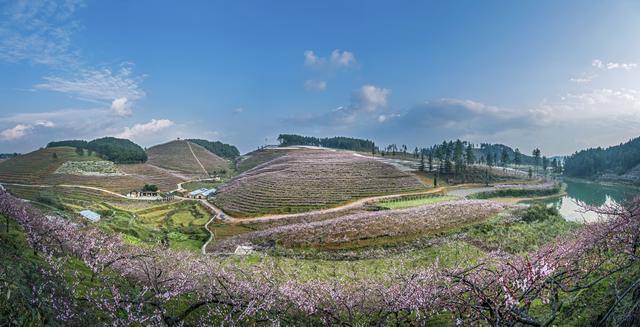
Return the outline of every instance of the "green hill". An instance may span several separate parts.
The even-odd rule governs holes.
[[[570,156],[565,159],[564,168],[565,175],[573,177],[588,178],[599,178],[626,181],[635,183],[640,182],[640,136],[627,142],[614,146],[606,148],[592,148],[579,151]]]
[[[235,146],[217,141],[211,141],[200,139],[187,139],[186,141],[197,144],[205,148],[216,155],[220,157],[225,158],[230,160],[234,160],[240,156],[240,152]]]

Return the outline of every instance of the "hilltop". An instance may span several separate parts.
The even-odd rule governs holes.
[[[184,140],[175,140],[169,142],[151,147],[147,151],[149,158],[148,163],[163,168],[189,174],[206,176],[214,174],[222,174],[227,173],[230,169],[230,162],[218,156],[201,146],[197,144]]]
[[[425,186],[412,174],[404,172],[389,164],[351,152],[320,149],[301,149],[288,149],[278,156],[280,150],[268,149],[255,152],[251,155],[254,167],[237,176],[228,183],[220,187],[214,202],[230,214],[240,216],[257,216],[267,214],[301,212],[334,206],[360,198],[395,193],[399,193],[423,190]]]
[[[574,177],[631,183],[635,184],[640,183],[640,136],[627,142],[606,148],[599,147],[579,151],[570,156],[565,159],[565,173],[567,176]]]
[[[147,184],[157,185],[161,191],[167,191],[175,189],[176,185],[186,179],[149,164],[116,164],[111,161],[103,160],[97,153],[84,150],[80,153],[77,148],[67,146],[42,148],[41,149],[0,162],[0,182],[7,183],[37,185],[76,185],[96,187],[124,194],[134,189],[138,189]]]

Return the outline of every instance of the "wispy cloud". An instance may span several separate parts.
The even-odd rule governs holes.
[[[37,89],[55,91],[90,100],[107,100],[111,101],[121,98],[125,98],[129,101],[135,101],[145,96],[145,92],[141,89],[140,84],[143,77],[132,75],[133,64],[129,63],[123,63],[116,71],[110,68],[94,69],[83,69],[77,74],[68,78],[57,76],[48,76],[44,78],[45,82],[33,86]]]
[[[53,128],[56,125],[52,122],[44,120],[40,120],[32,124],[18,124],[11,128],[6,129],[0,132],[0,140],[9,141],[17,140],[22,138],[28,135],[34,128],[39,127]]]
[[[77,0],[56,1],[42,0],[7,2],[1,7],[0,40],[0,60],[11,62],[17,62],[26,61],[32,63],[59,67],[64,66],[68,67],[77,65],[79,58],[79,52],[71,45],[71,36],[79,28],[79,24],[72,18],[77,9],[83,5],[83,1]]]
[[[583,75],[585,76],[570,78],[570,80],[571,82],[578,83],[582,84],[589,83],[595,78],[598,76],[596,75]]]
[[[327,85],[326,81],[318,80],[306,80],[304,84],[304,88],[308,91],[316,91],[320,92],[326,90]]]
[[[638,67],[638,64],[633,62],[626,63],[610,62],[606,63],[599,59],[594,59],[592,62],[592,66],[599,69],[616,70],[614,69],[630,70],[634,69]]]
[[[365,85],[352,93],[351,102],[348,106],[340,106],[328,112],[319,114],[304,114],[287,118],[286,121],[307,126],[327,126],[342,127],[366,124],[373,121],[384,122],[390,115],[379,112],[387,106],[388,97],[390,96],[392,90],[372,85]]]
[[[140,124],[136,124],[131,127],[125,127],[123,131],[115,136],[118,137],[128,139],[134,139],[143,136],[148,136],[170,127],[176,124],[172,121],[167,119],[153,119],[146,123]]]

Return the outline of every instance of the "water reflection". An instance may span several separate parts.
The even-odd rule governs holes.
[[[566,196],[536,201],[555,206],[567,220],[583,222],[590,222],[598,219],[597,215],[591,212],[582,212],[580,205],[581,202],[589,205],[600,206],[626,202],[632,198],[640,195],[640,189],[638,188],[620,185],[607,185],[595,183],[571,180],[564,180],[567,185]]]

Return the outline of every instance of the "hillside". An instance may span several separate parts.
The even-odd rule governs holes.
[[[284,155],[292,150],[281,148],[265,148],[263,149],[256,150],[246,154],[239,158],[236,162],[236,170],[241,173],[256,167],[267,162]]]
[[[224,210],[232,215],[243,216],[256,216],[265,214],[303,212],[314,209],[334,206],[360,198],[379,195],[423,190],[425,186],[412,174],[403,172],[388,164],[349,152],[311,149],[296,149],[255,167],[237,176],[228,183],[220,187],[214,201]],[[265,153],[275,154],[277,149]]]
[[[224,172],[228,172],[230,168],[230,163],[226,160],[216,155],[199,145],[183,140],[177,140],[154,146],[147,150],[149,158],[148,163],[163,168],[196,175],[206,175]]]
[[[0,182],[31,184],[41,182],[43,178],[55,172],[64,162],[73,161],[100,160],[95,154],[90,156],[88,155],[81,156],[76,153],[75,148],[69,147],[57,147],[55,148],[45,148],[9,159],[0,163]]]
[[[624,181],[634,183],[640,182],[640,141],[639,137],[622,144],[610,147],[605,149],[600,147],[583,150],[575,153],[565,159],[564,171],[566,176],[585,178],[601,178],[607,180]]]
[[[82,140],[67,140],[51,142],[47,144],[47,148],[64,147],[71,147],[89,150],[89,151],[98,153],[101,158],[117,163],[124,164],[143,163],[147,160],[147,156],[143,148],[128,139],[123,139],[112,137],[103,137],[89,142]]]
[[[97,187],[124,194],[134,189],[138,189],[147,184],[156,184],[161,191],[169,191],[176,188],[176,184],[186,180],[160,168],[147,164],[126,164],[114,165],[113,162],[103,160],[94,153],[90,155],[86,150],[83,155],[79,155],[74,147],[52,147],[34,151],[5,161],[0,162],[0,182],[5,183],[44,185],[57,185],[61,184]],[[84,162],[91,162],[95,164],[82,165]]]
[[[186,141],[197,144],[205,148],[211,152],[218,156],[226,159],[233,160],[240,156],[240,152],[235,146],[217,141],[211,141],[200,139],[187,139]]]

